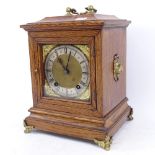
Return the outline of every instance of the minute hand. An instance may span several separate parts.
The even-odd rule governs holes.
[[[71,54],[71,53],[70,51],[68,58],[68,60],[66,66],[66,70],[68,70],[68,66]]]

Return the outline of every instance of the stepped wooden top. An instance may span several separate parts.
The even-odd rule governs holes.
[[[61,16],[47,17],[39,21],[31,23],[28,23],[19,27],[23,28],[28,31],[34,31],[47,30],[52,29],[50,30],[67,29],[74,29],[78,28],[93,29],[100,29],[104,26],[105,27],[126,27],[129,25],[130,21],[124,19],[120,19],[115,16],[111,15],[93,14],[85,14],[81,15],[77,15],[65,16]]]

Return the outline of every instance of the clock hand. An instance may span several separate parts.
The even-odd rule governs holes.
[[[68,70],[69,72],[68,67],[68,66],[71,54],[71,50],[68,57],[67,65],[66,66],[66,70]]]
[[[64,70],[66,70],[66,68],[63,63],[62,59],[58,57],[58,62],[60,63]]]

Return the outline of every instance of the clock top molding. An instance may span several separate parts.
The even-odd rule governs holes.
[[[130,21],[124,19],[120,19],[113,15],[92,14],[82,14],[80,15],[70,15],[62,16],[46,17],[39,21],[31,23],[28,23],[19,27],[23,28],[28,31],[34,31],[51,30],[60,30],[74,29],[72,30],[81,29],[102,29],[102,27],[127,27],[130,23]]]

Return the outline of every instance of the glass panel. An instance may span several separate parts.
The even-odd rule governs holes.
[[[86,101],[90,99],[90,68],[89,64],[90,54],[90,48],[86,45],[53,45],[49,44],[51,45],[43,45],[43,60],[45,76],[44,87],[44,96],[49,97],[53,97],[69,99],[82,100],[86,100]]]

